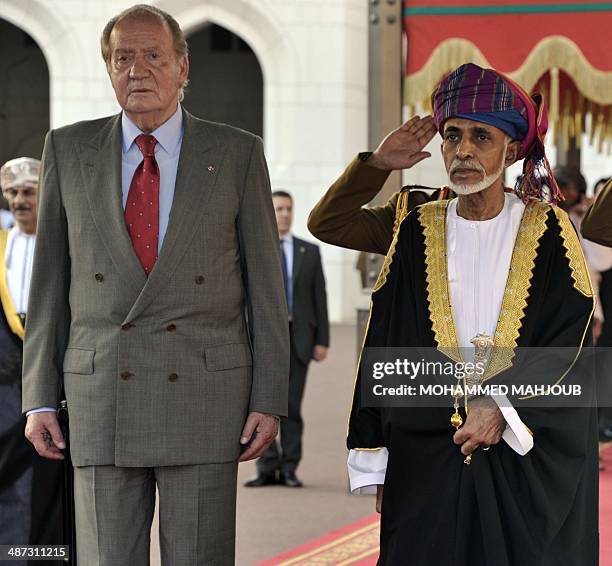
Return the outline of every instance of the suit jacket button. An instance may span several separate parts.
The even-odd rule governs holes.
[[[104,280],[104,277],[102,273],[96,273],[95,276],[95,280],[100,283]]]
[[[168,332],[172,332],[176,331],[176,325],[172,324],[171,324],[167,326],[166,329]]]
[[[178,378],[179,377],[178,374],[174,373],[173,373],[168,376],[168,380],[171,382],[175,382]]]
[[[121,373],[120,376],[122,380],[129,380],[134,374],[128,371],[125,371]]]
[[[204,282],[204,276],[200,275],[198,275],[195,279],[195,283],[198,285],[202,285]]]

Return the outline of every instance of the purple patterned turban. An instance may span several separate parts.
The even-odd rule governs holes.
[[[460,66],[442,79],[432,96],[432,104],[434,111],[434,119],[438,129],[442,134],[444,122],[450,118],[463,118],[492,125],[503,131],[512,139],[521,142],[517,159],[524,159],[523,172],[515,186],[515,192],[524,202],[531,198],[548,199],[556,203],[562,198],[551,171],[546,155],[543,141],[548,125],[546,108],[540,94],[530,95],[506,76],[494,70],[481,68],[471,62]]]

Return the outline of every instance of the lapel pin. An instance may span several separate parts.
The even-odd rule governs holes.
[[[214,172],[215,168],[213,165],[209,165],[207,168],[209,172]]]
[[[300,253],[304,253],[305,252],[305,248],[304,247],[300,247]]]

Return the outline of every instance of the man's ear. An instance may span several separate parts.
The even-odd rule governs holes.
[[[513,164],[517,160],[519,151],[519,142],[516,140],[512,140],[508,145],[506,152],[505,163],[507,167]]]

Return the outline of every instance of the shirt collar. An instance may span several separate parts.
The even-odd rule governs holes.
[[[182,109],[179,103],[174,114],[164,123],[151,133],[157,140],[159,146],[165,150],[169,155],[173,155],[179,150],[183,132],[183,118]],[[144,133],[122,112],[122,133],[123,153],[127,153],[130,149],[136,137]]]
[[[288,242],[288,243],[292,241],[293,237],[292,233],[290,232],[279,238],[280,240],[281,241]]]
[[[478,221],[476,220],[469,220],[460,216],[457,212],[457,206],[458,198],[456,197],[450,201],[448,212],[448,217],[459,223],[481,225],[479,226],[491,225],[508,213],[513,202],[514,202],[514,198],[519,198],[513,193],[504,193],[504,204],[501,211],[495,217],[485,220]]]

